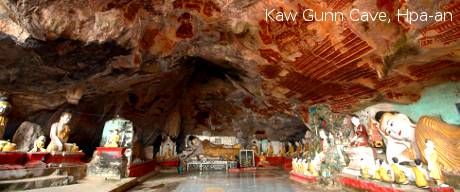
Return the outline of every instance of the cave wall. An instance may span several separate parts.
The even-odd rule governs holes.
[[[380,103],[369,107],[364,110],[357,112],[363,116],[371,115],[372,118],[376,112],[381,111],[397,111],[401,113],[406,114],[413,122],[417,122],[421,116],[431,116],[440,117],[444,121],[450,124],[456,125],[460,125],[460,113],[457,109],[456,104],[460,102],[460,98],[459,91],[460,83],[455,83],[451,82],[435,86],[425,89],[422,93],[421,99],[416,103],[404,105],[391,103]]]
[[[70,139],[90,148],[99,140],[99,132],[104,121],[117,114],[133,121],[142,145],[156,144],[160,135],[172,135],[179,138],[187,134],[200,134],[204,129],[219,134],[247,137],[257,130],[265,130],[273,141],[299,137],[306,131],[306,124],[313,128],[320,126],[319,116],[326,120],[326,126],[340,127],[346,114],[358,111],[371,105],[383,102],[409,104],[418,102],[424,89],[445,83],[460,81],[460,37],[458,33],[460,9],[460,0],[420,1],[391,1],[373,0],[365,1],[335,0],[325,1],[205,0],[201,1],[187,0],[162,1],[128,0],[117,1],[107,0],[45,1],[25,0],[0,0],[0,90],[8,93],[13,106],[7,132],[8,139],[23,120],[39,123],[47,130],[61,110],[69,109],[79,113],[75,118],[78,123]],[[397,8],[433,11],[453,11],[455,21],[451,25],[444,22],[353,22],[349,20],[334,22],[269,22],[264,20],[266,7],[281,10],[298,10],[308,8],[318,11],[348,11],[353,8],[365,11],[384,11],[394,18]],[[430,104],[397,107],[417,118],[420,111],[431,110]],[[446,120],[458,122],[451,108]],[[328,112],[316,113],[326,107]]]
[[[458,111],[456,107],[456,103],[460,103],[460,83],[454,83],[453,82],[449,83],[443,84],[428,88],[422,92],[422,97],[416,103],[405,105],[397,104],[393,106],[395,110],[405,114],[413,120],[416,121],[422,116],[426,115],[431,116],[437,116],[442,118],[447,123],[456,125],[460,125],[460,111]]]

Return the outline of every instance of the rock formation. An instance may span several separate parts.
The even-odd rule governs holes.
[[[382,101],[406,104],[416,102],[423,88],[460,79],[459,48],[460,2],[447,0],[432,1],[400,1],[378,0],[361,1],[343,0],[317,1],[233,0],[103,0],[48,1],[20,0],[0,0],[0,89],[9,92],[13,107],[11,119],[26,120],[40,124],[47,130],[64,108],[75,112],[76,131],[71,133],[70,141],[80,143],[82,149],[87,150],[98,145],[104,121],[118,114],[133,121],[140,140],[144,146],[153,144],[162,132],[179,138],[208,129],[218,134],[237,133],[245,138],[255,130],[264,130],[275,139],[287,139],[307,129],[308,115],[305,106],[326,103],[336,112],[351,112]],[[393,18],[392,22],[353,22],[346,13],[344,21],[299,22],[273,22],[265,20],[265,9],[288,10],[302,10],[307,8],[317,11],[338,11],[349,12],[353,7],[365,11],[385,11]],[[452,11],[454,22],[398,22],[395,16],[397,9],[419,10],[421,6],[431,11]],[[164,130],[164,126],[175,130]]]

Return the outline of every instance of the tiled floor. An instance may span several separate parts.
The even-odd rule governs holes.
[[[255,192],[259,191],[264,192],[286,192],[309,191],[325,191],[324,188],[314,184],[307,185],[298,183],[290,180],[287,173],[283,171],[270,171],[266,170],[253,173],[237,173],[215,172],[189,173],[184,176],[179,176],[174,173],[163,173],[144,182],[131,190],[132,191],[159,191],[164,192],[168,191],[187,192],[239,192]]]

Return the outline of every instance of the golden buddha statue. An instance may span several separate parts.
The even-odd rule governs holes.
[[[119,147],[120,136],[119,131],[118,129],[114,129],[112,133],[108,139],[105,145],[103,146],[105,147],[114,148]]]
[[[288,154],[289,156],[293,156],[295,152],[294,145],[293,147],[292,143],[289,142],[288,145],[289,146],[288,149]]]
[[[259,157],[259,164],[266,164],[269,162],[266,161],[266,157],[264,153],[262,152],[260,156]]]
[[[46,151],[45,147],[46,137],[42,135],[43,136],[41,136],[34,141],[34,143],[33,148],[29,151],[32,152],[44,152]]]
[[[6,116],[8,112],[11,107],[11,105],[7,102],[7,98],[5,94],[4,93],[0,93],[0,140],[3,138],[4,132],[7,125],[8,119]]]
[[[415,178],[415,183],[417,187],[424,188],[428,188],[429,186],[429,179],[426,171],[422,166],[422,162],[420,159],[416,159],[415,161],[416,167],[413,167],[412,170],[414,174]]]
[[[16,150],[16,144],[14,143],[12,143],[8,141],[0,140],[0,151],[4,152],[8,152]]]
[[[253,148],[251,149],[255,151],[253,152],[257,155],[259,155],[259,147],[256,145],[254,145],[250,148]]]
[[[273,153],[274,153],[273,147],[270,141],[268,144],[267,156],[269,157],[273,157]]]
[[[392,160],[393,160],[393,164],[391,166],[394,182],[398,184],[408,184],[409,182],[408,178],[405,174],[401,169],[400,164],[399,166],[397,157],[393,157]]]
[[[286,149],[284,143],[281,143],[279,156],[281,157],[285,157],[286,155]]]
[[[49,152],[58,152],[67,151],[65,148],[65,144],[68,140],[70,133],[70,129],[68,125],[72,116],[72,114],[68,112],[65,112],[61,114],[61,115],[59,122],[52,124],[50,132],[50,136],[51,140],[47,148],[48,153]]]
[[[81,152],[81,151],[78,146],[74,143],[72,143],[70,148],[71,149],[67,151],[74,152]]]
[[[303,149],[302,148],[302,144],[301,146],[300,142],[296,142],[295,145],[296,143],[296,152],[295,152],[298,157],[300,157],[302,153]]]

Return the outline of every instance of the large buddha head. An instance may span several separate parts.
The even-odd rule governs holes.
[[[384,112],[380,111],[375,115],[375,119],[379,122],[380,127],[379,125],[380,132],[384,134],[384,136],[388,136],[394,139],[399,140],[413,140],[414,136],[414,126],[410,120],[406,115],[395,112]]]

